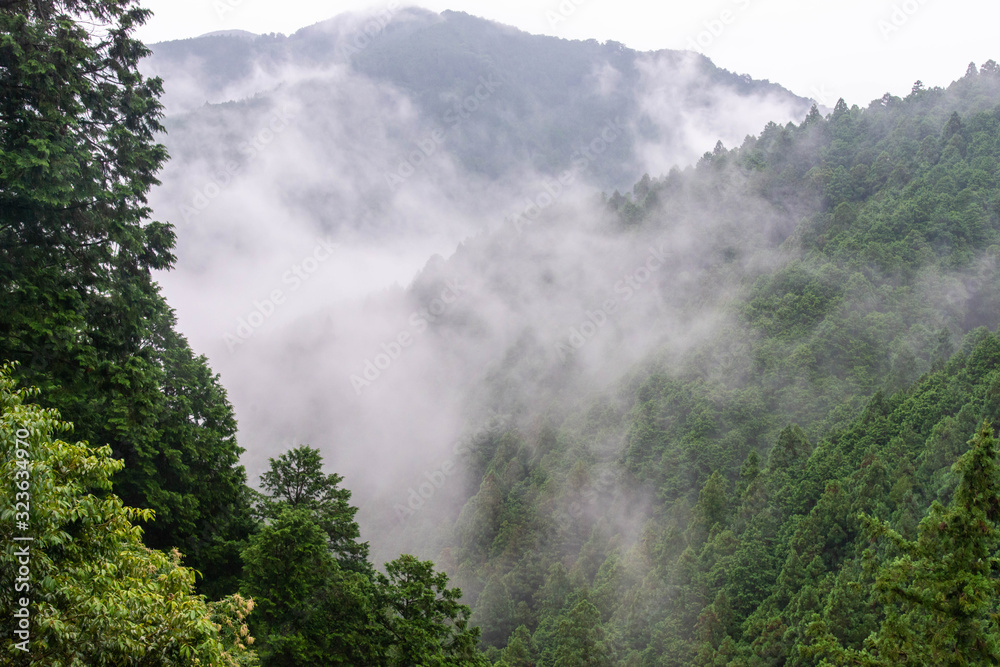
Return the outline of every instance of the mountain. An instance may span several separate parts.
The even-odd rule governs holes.
[[[618,118],[630,128],[625,138],[614,143],[594,171],[603,188],[628,186],[644,169],[641,146],[653,142],[683,163],[693,157],[689,125],[695,122],[701,133],[735,142],[766,118],[802,118],[812,103],[773,83],[721,70],[702,55],[680,51],[637,52],[616,42],[572,41],[530,34],[452,10],[440,14],[409,7],[375,16],[345,15],[298,31],[292,36],[215,33],[192,39],[157,44],[143,68],[164,78],[168,114],[197,107],[204,102],[223,103],[263,93],[273,96],[273,89],[335,67],[344,67],[373,81],[391,85],[415,105],[421,116],[448,134],[448,145],[464,169],[496,178],[526,165],[550,175],[568,167],[580,144],[598,137],[608,121]],[[742,106],[747,123],[733,119],[730,106]],[[324,90],[311,90],[317,101],[324,100]]]
[[[243,265],[247,254],[266,254],[275,250],[272,235],[260,249],[252,242],[257,230],[278,219],[289,232],[284,242],[277,240],[284,264],[290,264],[307,238],[328,234],[338,241],[389,247],[401,269],[376,283],[353,281],[352,297],[408,279],[435,253],[450,253],[463,238],[497,225],[524,206],[524,197],[570,169],[575,193],[630,187],[645,172],[657,174],[696,159],[720,138],[732,145],[774,118],[781,122],[803,119],[811,103],[774,84],[719,69],[702,55],[679,51],[637,52],[615,43],[581,42],[533,35],[457,12],[434,13],[409,7],[382,16],[346,15],[285,35],[214,35],[153,45],[142,71],[164,78],[166,113],[164,142],[172,157],[151,200],[155,213],[180,226],[181,272],[206,275],[217,262],[204,248],[252,246],[230,261]],[[219,285],[225,277],[213,276],[198,282]],[[376,274],[369,263],[353,273]],[[347,280],[331,288],[343,297]]]
[[[864,635],[892,636],[893,598],[856,593],[888,575],[863,554],[871,534],[858,511],[890,520],[904,538],[915,538],[930,501],[949,502],[959,482],[949,471],[982,421],[998,417],[989,400],[993,338],[997,306],[997,66],[988,62],[945,89],[915,88],[904,100],[888,95],[863,109],[839,102],[825,117],[771,85],[723,72],[696,55],[671,52],[638,54],[619,45],[538,38],[463,15],[407,11],[383,21],[345,17],[296,33],[235,44],[220,37],[204,47],[252,64],[218,83],[230,90],[260,88],[255,98],[209,106],[172,117],[181,162],[214,151],[219,137],[290,104],[313,140],[284,132],[296,150],[261,151],[262,173],[278,174],[281,224],[296,229],[318,219],[356,251],[361,237],[416,238],[455,220],[462,243],[430,259],[408,285],[347,302],[328,286],[244,339],[229,338],[231,356],[221,361],[249,436],[248,465],[280,442],[313,442],[353,489],[376,562],[400,549],[434,559],[461,584],[490,658],[510,664],[577,664],[571,656],[589,655],[600,664],[812,664],[840,650],[861,651]],[[420,156],[398,140],[404,125],[416,150],[480,84],[486,98]],[[564,182],[558,177],[610,116],[624,131]],[[328,137],[346,171],[323,163],[322,137]],[[394,183],[391,156],[411,162],[414,174]],[[328,218],[366,221],[356,238]],[[151,63],[168,72],[163,47]],[[210,119],[215,135],[194,132]]]
[[[572,41],[528,34],[461,13],[402,9],[388,16],[345,15],[286,36],[214,36],[157,44],[141,67],[164,78],[167,133],[161,136],[171,156],[150,199],[155,215],[178,226],[177,265],[158,277],[188,337],[229,378],[251,473],[261,471],[276,442],[309,438],[395,441],[412,432],[405,419],[387,422],[375,411],[354,408],[357,395],[350,379],[391,338],[411,327],[395,286],[409,285],[426,265],[526,214],[578,206],[587,212],[603,190],[628,189],[647,172],[658,175],[695,161],[720,140],[737,145],[769,121],[802,120],[811,104],[777,85],[722,71],[701,55],[674,51],[639,53],[620,44]],[[317,354],[324,360],[300,372],[286,354],[301,345],[303,334],[332,345]],[[588,285],[559,306],[567,318],[610,278],[601,267],[580,278]],[[299,408],[321,402],[336,433],[317,426],[328,417],[298,418]],[[549,305],[533,298],[524,312],[554,318]],[[320,243],[338,248],[330,260],[315,263],[312,255]],[[562,260],[573,261],[574,244],[566,243]],[[400,413],[417,412],[402,394]],[[311,269],[301,278],[293,271],[306,261]],[[511,259],[511,271],[525,262],[521,256]],[[528,265],[528,276],[549,269]],[[429,402],[439,398],[434,391],[421,393]],[[492,362],[485,347],[480,366]],[[269,394],[284,386],[285,398]]]
[[[458,577],[494,658],[509,664],[559,664],[567,655],[588,656],[598,665],[816,665],[839,656],[840,664],[901,664],[902,645],[926,665],[958,649],[987,655],[997,637],[986,619],[998,605],[996,569],[965,590],[983,603],[971,615],[937,606],[930,591],[962,589],[962,567],[938,564],[961,558],[952,548],[971,507],[966,484],[988,484],[984,504],[996,503],[996,476],[974,482],[972,438],[985,421],[996,423],[1000,246],[1000,68],[991,60],[945,89],[916,86],[906,98],[887,96],[862,109],[841,103],[826,117],[814,112],[796,127],[770,124],[736,150],[716,149],[689,170],[637,183],[630,196],[607,199],[604,233],[632,249],[629,254],[603,242],[601,257],[586,255],[572,235],[582,216],[547,219],[496,236],[434,270],[440,275],[478,275],[483,288],[437,328],[439,364],[476,330],[473,312],[500,299],[509,308],[496,320],[520,322],[519,333],[482,378],[476,400],[494,410],[451,459],[473,473],[431,490],[436,475],[413,473],[393,501],[367,511],[403,533]],[[531,288],[554,309],[575,298],[580,271],[609,266],[604,292],[575,303],[560,332],[536,312],[517,321]],[[996,524],[984,521],[973,559],[997,557]],[[569,238],[578,264],[555,261]],[[647,351],[633,364],[622,361],[635,350]],[[513,259],[528,256],[537,273]]]

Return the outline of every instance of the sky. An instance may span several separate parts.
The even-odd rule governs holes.
[[[1000,61],[994,33],[1000,20],[1000,4],[992,0],[823,0],[712,0],[703,2],[616,0],[424,0],[414,4],[436,11],[462,11],[532,32],[570,39],[615,40],[637,50],[688,49],[702,52],[723,68],[780,83],[794,92],[831,107],[838,98],[863,106],[887,92],[903,97],[918,78],[928,86],[944,86],[963,75],[969,62],[979,65],[992,58]],[[144,0],[143,4],[154,11],[154,16],[139,34],[147,43],[192,37],[217,30],[240,29],[258,33],[289,33],[348,11],[384,11],[393,0],[352,0],[333,3],[310,0]]]

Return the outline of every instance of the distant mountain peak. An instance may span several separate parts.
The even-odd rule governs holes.
[[[217,37],[232,37],[247,40],[252,40],[260,36],[255,33],[243,30],[218,30],[200,35],[195,39]]]

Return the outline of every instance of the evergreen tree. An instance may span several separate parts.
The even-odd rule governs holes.
[[[149,220],[147,194],[167,154],[154,135],[161,130],[161,81],[140,75],[137,63],[149,52],[132,34],[151,15],[134,0],[9,0],[0,4],[0,358],[19,361],[18,378],[41,388],[46,406],[57,408],[88,440],[108,445],[125,466],[115,476],[116,489],[126,503],[153,509],[159,519],[146,534],[146,543],[157,548],[181,547],[196,568],[210,574],[213,596],[231,590],[239,544],[249,530],[244,470],[238,464],[235,421],[225,393],[202,357],[196,357],[174,329],[174,318],[152,278],[153,271],[171,268],[174,233],[168,224]]]
[[[308,513],[327,534],[330,546],[341,567],[371,574],[367,560],[369,547],[367,542],[359,543],[360,529],[354,518],[358,509],[350,505],[351,491],[338,487],[343,479],[340,475],[322,473],[322,456],[318,449],[303,445],[283,453],[277,458],[269,459],[271,469],[261,474],[261,485],[267,493],[260,501],[261,512],[266,519],[274,519],[288,509],[302,510]]]
[[[420,561],[411,555],[404,555],[386,565],[386,574],[376,574],[381,613],[380,621],[390,637],[391,644],[385,664],[391,667],[408,667],[413,664],[441,667],[487,666],[488,662],[478,650],[480,629],[468,626],[469,608],[459,602],[462,594],[460,588],[447,588],[448,580],[447,574],[435,572],[431,561]]]
[[[501,661],[497,664],[503,667],[538,667],[538,652],[531,634],[525,626],[521,625],[516,628],[501,654]]]
[[[557,644],[554,667],[609,667],[613,662],[607,645],[599,611],[594,605],[585,600],[581,600],[561,619],[558,626]]]
[[[371,581],[363,574],[341,569],[329,547],[327,535],[307,509],[285,507],[272,523],[261,528],[252,538],[244,553],[244,592],[255,600],[257,609],[251,619],[251,626],[259,640],[259,653],[263,665],[288,667],[320,664],[343,665],[378,664],[388,639],[375,624],[375,592]]]
[[[997,463],[997,447],[992,428],[986,422],[971,442],[971,448],[953,467],[960,480],[951,503],[946,507],[935,502],[920,524],[918,539],[909,542],[887,524],[865,517],[870,539],[886,541],[892,546],[881,553],[871,548],[866,555],[885,615],[878,632],[867,640],[862,650],[842,648],[821,622],[810,628],[813,635],[822,637],[809,652],[830,654],[836,664],[856,664],[877,666],[974,665],[1000,664],[1000,629],[996,626],[1000,610],[1000,558],[996,555],[1000,540],[1000,472]]]

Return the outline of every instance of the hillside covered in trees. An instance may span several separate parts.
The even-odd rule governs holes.
[[[769,124],[735,149],[718,144],[697,163],[592,200],[585,215],[567,205],[513,219],[421,273],[409,293],[434,292],[446,275],[474,272],[490,290],[489,308],[526,306],[525,285],[555,303],[568,280],[513,269],[543,262],[543,246],[570,240],[584,217],[598,226],[607,265],[621,259],[643,268],[627,275],[575,335],[527,325],[470,391],[469,435],[456,462],[465,475],[459,502],[440,511],[393,513],[399,531],[434,561],[402,554],[378,568],[342,476],[324,470],[322,452],[305,444],[274,454],[261,478],[249,486],[225,384],[187,344],[153,276],[173,264],[174,227],[151,219],[146,199],[167,156],[159,143],[161,82],[137,73],[146,49],[130,33],[149,16],[134,0],[16,0],[0,3],[0,492],[0,621],[5,665],[500,665],[511,667],[718,665],[987,665],[1000,663],[1000,473],[994,427],[1000,415],[1000,67],[990,60],[944,89],[915,84],[907,98],[885,96],[863,109],[840,102],[825,118],[816,108],[801,124]],[[468,299],[446,315],[429,337],[484,339],[485,307]],[[608,371],[606,349],[630,346],[629,317],[639,318],[650,346]]]
[[[906,99],[887,96],[862,109],[839,104],[826,119],[814,112],[801,126],[769,126],[733,151],[717,145],[695,168],[641,181],[627,197],[616,193],[605,202],[620,233],[646,238],[695,214],[714,220],[730,216],[728,230],[699,248],[711,280],[681,292],[667,280],[659,288],[686,313],[705,308],[725,284],[725,324],[681,356],[665,352],[634,368],[614,388],[569,408],[563,398],[481,436],[470,457],[483,479],[442,544],[464,589],[476,593],[473,608],[492,656],[512,665],[600,664],[685,665],[952,664],[947,656],[962,654],[972,665],[996,662],[996,578],[992,510],[969,499],[964,484],[996,484],[996,479],[969,481],[970,438],[997,415],[993,397],[997,375],[998,245],[997,173],[1000,70],[990,61],[944,90],[916,86]],[[739,204],[760,199],[799,211],[816,208],[785,230],[755,224]],[[747,260],[775,246],[767,267]],[[982,533],[957,527],[975,514]],[[591,664],[564,656],[603,655]],[[558,386],[574,368],[545,380]],[[950,607],[957,595],[972,606]],[[506,395],[501,381],[493,396]]]

